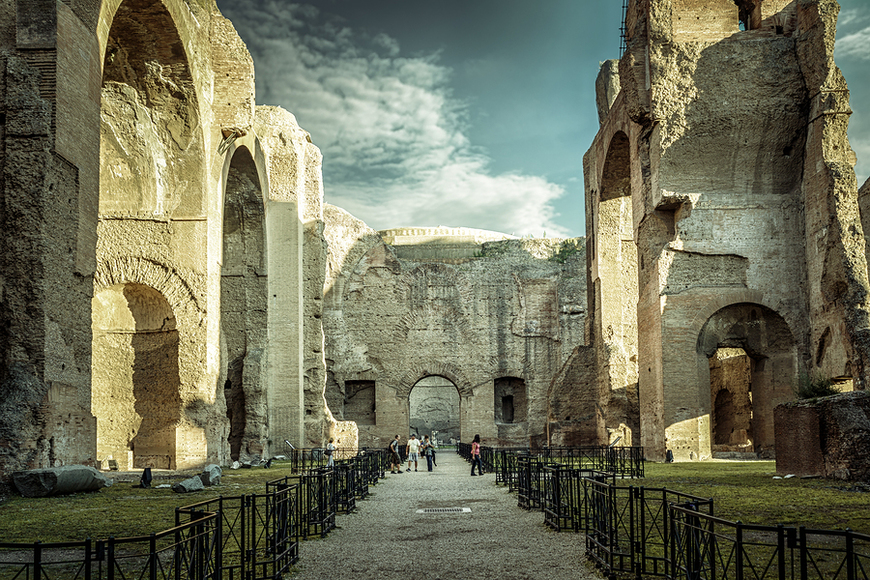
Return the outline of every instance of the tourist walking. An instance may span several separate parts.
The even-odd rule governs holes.
[[[480,435],[476,434],[471,445],[471,476],[480,475],[484,474],[481,461],[480,452]],[[475,474],[475,466],[477,466],[478,474]]]
[[[391,473],[395,474],[398,473],[402,473],[401,468],[400,470],[401,459],[399,455],[399,435],[395,435],[394,440],[390,443],[389,447],[391,454]]]
[[[416,435],[412,434],[408,442],[406,450],[408,461],[407,471],[410,471],[412,461],[414,464],[414,472],[418,471],[418,464],[420,445],[420,441],[416,439]]]
[[[434,456],[435,450],[434,445],[431,441],[428,435],[425,435],[421,446],[422,454],[426,458],[427,462],[428,471],[433,471]]]
[[[334,452],[336,448],[334,444],[334,439],[330,437],[328,444],[327,444],[325,453],[328,459],[326,466],[329,467],[334,467]]]

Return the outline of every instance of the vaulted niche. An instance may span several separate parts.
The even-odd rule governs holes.
[[[264,382],[264,350],[266,338],[267,283],[265,260],[264,202],[256,166],[248,148],[239,148],[233,156],[227,177],[223,218],[223,257],[221,275],[222,380],[230,425],[229,441],[231,457],[236,460],[262,456],[266,437],[261,428],[268,423]]]
[[[449,380],[440,376],[428,376],[418,381],[412,389],[409,396],[410,418],[410,434],[416,434],[420,439],[424,435],[429,435],[440,442],[448,442],[452,439],[458,440],[460,436],[460,396],[457,387]]]
[[[787,323],[774,311],[758,304],[742,303],[728,306],[720,310],[708,319],[701,331],[698,344],[698,356],[708,359],[698,363],[709,370],[709,382],[700,387],[710,393],[701,399],[709,401],[712,452],[751,452],[766,455],[773,452],[774,444],[773,410],[779,404],[793,399],[793,387],[796,379],[797,359],[794,340]]]
[[[753,361],[742,348],[719,348],[714,355],[709,358],[712,408],[711,418],[712,452],[739,452],[754,451],[752,429],[752,375]]]
[[[101,95],[101,133],[100,214],[113,216],[198,215],[202,213],[202,194],[198,186],[203,179],[197,99],[183,45],[170,15],[159,0],[124,0],[115,14],[106,48]]]
[[[97,418],[97,459],[104,460],[110,458],[117,460],[121,469],[152,467],[170,469],[176,468],[176,430],[181,414],[179,363],[179,335],[172,309],[162,294],[148,286],[130,283],[117,285],[98,291],[93,300],[93,383],[92,412]]]
[[[208,230],[203,201],[205,166],[196,93],[184,46],[171,16],[160,0],[123,0],[114,15],[107,39],[101,90],[101,164],[96,256],[97,295],[93,302],[93,408],[98,420],[98,448],[102,458],[110,454],[128,467],[189,467],[201,464],[207,459],[206,429],[223,429],[213,416],[213,408],[200,403],[213,397],[214,379],[206,380],[207,360],[203,347],[207,342],[205,311]],[[119,454],[130,454],[127,463]]]

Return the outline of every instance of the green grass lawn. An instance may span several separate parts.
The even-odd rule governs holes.
[[[645,478],[633,481],[635,485],[658,488],[663,487],[692,495],[714,498],[715,514],[719,517],[748,524],[799,526],[820,529],[850,529],[870,535],[870,488],[836,480],[795,478],[775,480],[776,466],[774,461],[729,462],[712,461],[708,462],[661,464],[645,463]]]
[[[289,464],[274,463],[271,469],[257,468],[223,471],[222,484],[196,493],[178,494],[167,488],[138,489],[132,482],[118,482],[97,492],[74,494],[60,497],[38,498],[25,498],[13,493],[0,505],[0,542],[28,542],[39,540],[46,542],[79,541],[89,538],[104,539],[110,536],[127,537],[144,535],[174,527],[174,509],[222,496],[227,497],[256,493],[266,494],[266,482],[292,475]],[[190,475],[165,479],[154,479],[152,486],[179,481]]]

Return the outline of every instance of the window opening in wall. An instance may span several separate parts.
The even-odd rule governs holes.
[[[756,0],[734,0],[738,8],[739,30],[744,31],[754,30],[760,28],[760,13],[759,9],[756,5]]]
[[[526,385],[523,379],[514,377],[504,377],[494,380],[494,419],[497,424],[521,423],[526,421],[527,405]]]

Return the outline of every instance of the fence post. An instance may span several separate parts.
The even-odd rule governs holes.
[[[92,560],[93,556],[92,547],[92,541],[90,537],[85,539],[85,561],[84,580],[91,580],[92,572]]]
[[[800,580],[807,580],[808,576],[807,548],[806,545],[806,530],[805,526],[799,526],[799,549],[800,571]]]
[[[42,580],[42,568],[41,564],[42,550],[41,541],[37,541],[34,543],[33,558],[33,572],[35,580]]]
[[[736,575],[734,580],[743,580],[744,570],[744,565],[743,558],[744,554],[743,543],[743,526],[742,522],[738,520],[736,523],[736,544],[735,549],[736,553],[735,568]]]
[[[215,552],[214,556],[215,562],[215,567],[214,571],[215,575],[215,580],[222,580],[223,564],[223,535],[222,531],[223,513],[221,510],[215,519],[215,531],[214,546]]]
[[[777,524],[777,531],[778,559],[777,558],[779,572],[778,576],[779,580],[786,580],[786,570],[785,551],[786,547],[785,536],[785,532],[783,524]]]
[[[854,541],[852,529],[848,528],[846,530],[846,562],[847,580],[856,580],[854,549]]]
[[[636,541],[638,537],[644,538],[642,528],[639,535],[636,523],[637,513],[635,504],[639,496],[637,488],[633,486],[629,486],[628,490],[629,504],[629,550],[632,570],[635,574],[637,578],[640,578],[641,566],[637,558]],[[644,510],[641,504],[639,511],[642,514]]]
[[[250,545],[245,548],[248,555],[249,573],[255,578],[257,567],[257,535],[258,537],[257,523],[258,519],[257,512],[256,494],[249,494],[247,497],[250,510],[249,526],[250,536],[246,538],[246,542],[250,541]]]

